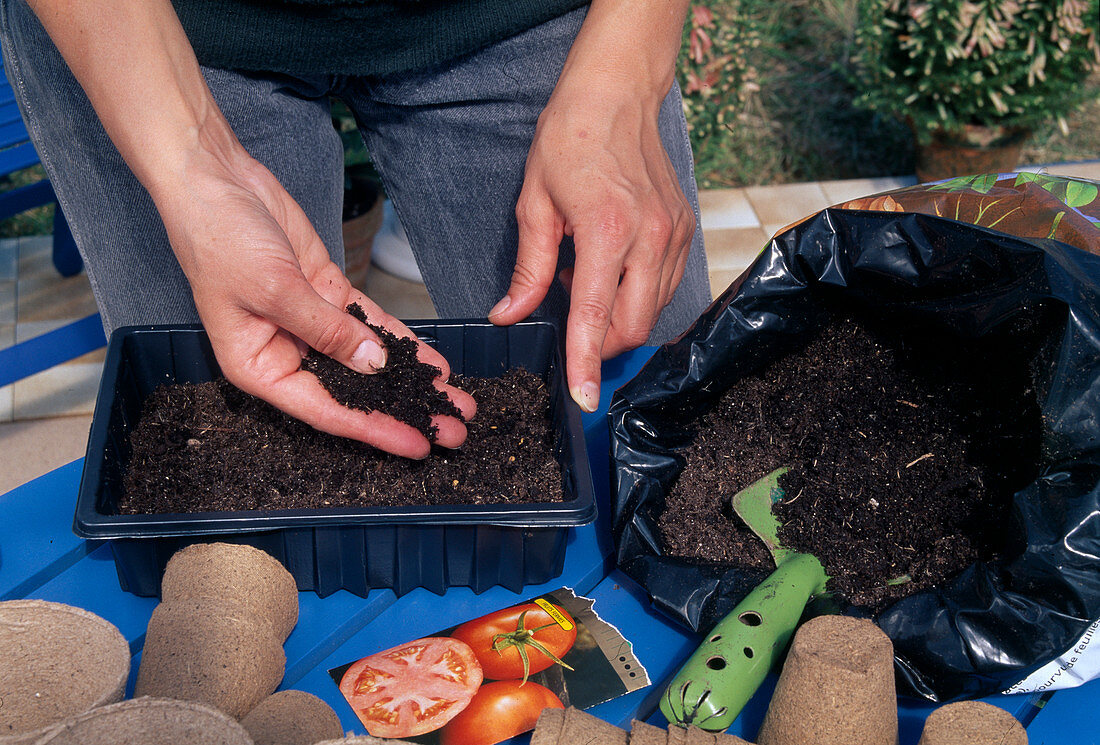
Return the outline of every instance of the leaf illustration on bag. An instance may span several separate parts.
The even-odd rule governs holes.
[[[999,174],[991,173],[989,174],[979,174],[954,178],[948,181],[929,187],[932,190],[941,190],[949,192],[972,191],[982,194],[987,194],[998,180]]]
[[[1023,184],[1034,183],[1044,187],[1059,180],[1042,173],[1023,171],[1017,174],[1014,182],[1014,186],[1019,186]]]
[[[1058,228],[1065,214],[1064,210],[1057,214],[1052,222],[1051,228],[1046,238],[1054,238]]]
[[[1022,184],[1033,183],[1041,187],[1063,203],[1072,208],[1077,209],[1088,205],[1095,201],[1100,191],[1095,183],[1050,176],[1043,174],[1026,172],[1022,172],[1017,175],[1014,185],[1018,186]]]
[[[1066,205],[1073,208],[1078,209],[1092,203],[1097,197],[1100,192],[1096,184],[1077,181],[1067,181],[1064,186],[1065,194],[1062,198]]]

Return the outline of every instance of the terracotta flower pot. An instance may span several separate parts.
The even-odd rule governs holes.
[[[916,173],[918,180],[925,182],[981,173],[998,173],[1012,171],[1018,165],[1023,145],[1031,134],[1030,130],[1022,128],[990,127],[967,125],[963,131],[937,131],[930,142],[922,143],[918,140],[916,156]]]
[[[382,224],[383,214],[383,197],[379,183],[364,168],[354,168],[349,171],[348,184],[345,191],[342,229],[345,253],[345,274],[354,287],[364,291],[370,266],[374,238]]]

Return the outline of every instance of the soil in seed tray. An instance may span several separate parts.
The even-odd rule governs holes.
[[[882,329],[849,317],[833,317],[798,350],[739,380],[696,424],[697,437],[684,454],[688,465],[670,492],[658,524],[665,553],[695,561],[768,569],[775,566],[765,546],[730,509],[730,496],[782,465],[790,469],[779,481],[785,496],[773,509],[781,524],[780,538],[784,545],[818,556],[831,578],[829,588],[846,601],[875,611],[908,594],[942,583],[974,561],[1017,552],[1023,536],[1012,515],[1012,493],[1036,477],[1040,455],[1040,415],[1028,363],[1043,338],[1037,321],[1021,320],[1009,329],[977,339],[953,338],[947,331]]]
[[[452,376],[451,383],[469,392],[478,403],[478,414],[469,422],[467,443],[457,451],[435,447],[428,459],[417,461],[390,455],[358,442],[320,432],[220,379],[209,383],[161,385],[149,396],[130,439],[132,452],[118,511],[129,514],[337,507],[521,503],[563,500],[561,469],[553,455],[554,435],[549,419],[550,399],[542,379],[526,370],[513,370],[498,378]]]

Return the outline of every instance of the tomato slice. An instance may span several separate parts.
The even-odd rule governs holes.
[[[471,648],[461,640],[439,637],[427,637],[362,658],[347,669],[338,686],[372,736],[392,738],[409,737],[437,730],[468,706],[483,680],[482,670]]]
[[[440,745],[492,745],[533,729],[543,708],[564,708],[562,702],[552,690],[531,681],[503,680],[484,684],[473,698],[467,707],[444,726],[440,733]]]

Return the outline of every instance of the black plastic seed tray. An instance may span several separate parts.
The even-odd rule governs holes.
[[[143,401],[159,384],[206,382],[221,375],[202,326],[153,326],[120,328],[112,334],[92,424],[74,519],[74,532],[85,539],[110,539],[122,590],[145,596],[158,595],[161,575],[170,556],[190,543],[217,541],[248,544],[271,553],[289,569],[301,590],[313,590],[323,597],[343,588],[360,596],[375,588],[393,588],[399,595],[421,586],[440,593],[450,586],[468,586],[479,592],[498,584],[513,590],[548,581],[562,573],[569,528],[586,524],[596,518],[596,506],[579,410],[568,395],[557,326],[548,321],[531,321],[499,328],[485,321],[407,321],[410,330],[442,352],[455,373],[492,378],[518,366],[542,377],[550,392],[552,423],[556,431],[555,454],[561,464],[565,501],[552,503],[222,512],[122,516],[116,510],[130,453],[129,436],[139,417]]]

